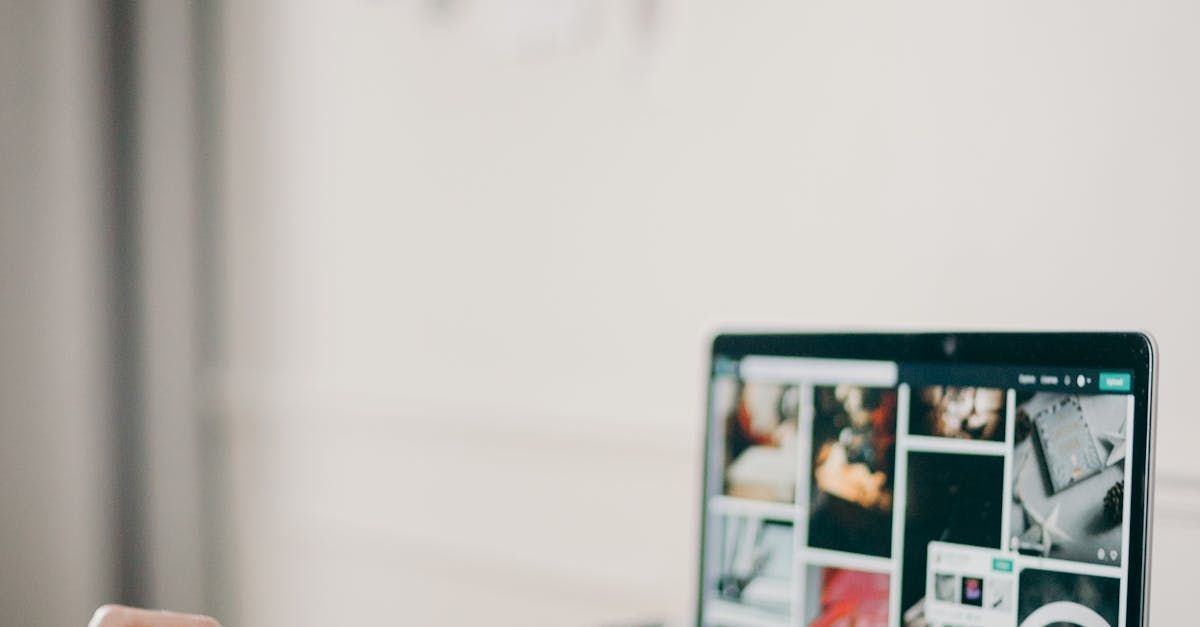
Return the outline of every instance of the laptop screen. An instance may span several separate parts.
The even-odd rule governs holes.
[[[700,608],[702,625],[906,625],[1069,625],[1111,627],[1125,626],[1129,505],[1124,496],[1131,466],[1125,459],[1132,446],[1133,372],[1117,370],[796,358],[749,355],[730,358],[714,357],[710,394]]]

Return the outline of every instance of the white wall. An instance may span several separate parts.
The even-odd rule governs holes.
[[[1200,372],[1196,202],[1200,200],[1200,74],[1194,71],[1200,8],[1188,2],[907,3],[523,2],[228,3],[225,16],[226,346],[222,396],[233,448],[241,621],[258,625],[376,621],[407,613],[414,623],[588,624],[644,616],[685,615],[691,593],[705,344],[716,325],[852,328],[1147,329],[1162,346],[1160,453],[1163,539],[1176,540],[1200,520],[1188,482],[1200,479],[1187,389]],[[1167,577],[1200,555],[1186,547],[1156,555],[1158,607],[1166,613],[1186,600],[1183,580]]]

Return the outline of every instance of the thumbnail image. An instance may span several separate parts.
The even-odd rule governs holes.
[[[805,623],[811,627],[884,627],[888,624],[889,578],[887,574],[867,572],[838,568],[810,566],[807,571]]]
[[[1127,397],[1119,395],[1071,395],[1036,393],[1018,399],[1012,494],[1013,499],[1010,548],[1025,554],[1112,565],[1122,564],[1121,545],[1124,492],[1124,466],[1127,447],[1126,439]]]
[[[1000,611],[1011,611],[1014,604],[1014,593],[1011,578],[989,578],[985,587],[984,607]]]
[[[916,389],[910,403],[910,434],[976,440],[1003,441],[1005,437],[1005,394],[1003,390],[990,388],[944,386],[928,386]]]
[[[1000,550],[934,541],[928,544],[927,561],[929,568],[925,597],[908,606],[904,614],[904,626],[909,627],[922,627],[926,625],[970,625],[980,627],[1006,627],[1015,624],[1015,587],[1014,562],[1010,554]]]
[[[714,410],[724,419],[724,494],[737,497],[787,503],[794,503],[796,474],[799,391],[794,385],[742,381],[732,378],[717,381],[714,391]]]
[[[1118,623],[1118,605],[1120,597],[1119,579],[1098,576],[1027,569],[1019,573],[1018,624],[1034,626],[1063,625],[1076,625],[1090,627],[1116,627]]]
[[[959,577],[953,574],[939,573],[935,575],[935,585],[934,590],[935,600],[942,602],[953,603],[957,603],[959,598]]]
[[[960,603],[973,606],[983,607],[983,579],[976,577],[962,577]]]
[[[812,476],[808,544],[813,547],[888,557],[891,551],[893,471],[895,452],[895,424],[897,395],[895,390],[841,385],[834,387],[815,387],[814,392]]]
[[[1000,549],[1004,472],[1004,458],[1000,456],[970,455],[921,452],[909,452],[908,456],[904,543],[904,560],[901,585],[901,604],[907,610],[922,602],[926,588],[926,571],[930,542],[937,542]],[[980,605],[972,595],[983,588],[982,582],[969,583],[968,578],[961,578],[958,591],[961,603]]]
[[[717,517],[718,551],[717,570],[715,584],[718,599],[750,609],[785,617],[790,614],[792,587],[793,525],[787,522],[767,520],[758,517],[733,515]]]

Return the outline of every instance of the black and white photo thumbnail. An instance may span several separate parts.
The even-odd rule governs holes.
[[[1024,554],[1110,565],[1121,565],[1125,461],[1128,448],[1126,422],[1129,409],[1129,397],[1124,395],[1074,395],[1039,393],[1019,398],[1013,457],[1011,534],[1009,548]]]
[[[710,584],[715,587],[716,597],[721,603],[734,606],[732,612],[744,611],[748,616],[765,615],[785,618],[790,615],[793,579],[792,569],[794,542],[793,526],[790,522],[771,520],[749,515],[714,515],[717,554],[717,567]]]
[[[1120,596],[1120,583],[1118,579],[1100,576],[1032,569],[1025,569],[1020,573],[1018,587],[1017,620],[1019,625],[1042,626],[1068,625],[1086,627],[1117,627]]]

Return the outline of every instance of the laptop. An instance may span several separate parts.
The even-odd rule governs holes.
[[[1155,350],[1151,338],[1141,333],[925,333],[917,334],[721,334],[713,341],[705,451],[697,623],[701,625],[792,626],[1023,626],[1133,627],[1147,625],[1154,437]]]

